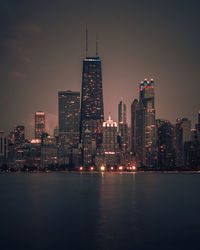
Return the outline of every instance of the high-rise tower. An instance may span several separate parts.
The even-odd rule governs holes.
[[[136,133],[137,129],[136,124],[136,118],[138,107],[139,109],[139,104],[137,99],[134,99],[134,100],[131,105],[131,153],[132,151],[133,155],[136,155]]]
[[[177,158],[176,159],[176,163],[177,167],[182,167],[184,164],[184,145],[186,142],[191,141],[191,122],[190,120],[186,118],[181,118],[183,119],[177,119],[176,124],[176,154]]]
[[[147,79],[141,82],[140,87],[139,105],[136,111],[136,154],[138,157],[138,161],[142,164],[148,167],[152,167],[155,163],[156,159],[156,124],[155,115],[154,92],[154,82],[152,78],[151,81],[147,81]]]
[[[80,92],[76,91],[72,91],[68,90],[69,91],[59,91],[58,94],[59,122],[59,135],[60,137],[65,136],[69,145],[74,146],[72,147],[77,146],[77,145],[79,141],[79,135],[80,115]]]
[[[120,103],[118,105],[118,119],[119,135],[121,139],[121,149],[125,152],[127,150],[128,138],[128,126],[126,120],[126,103],[125,105],[124,101],[122,96]]]
[[[104,118],[103,99],[102,77],[101,64],[101,60],[98,56],[98,53],[96,53],[96,57],[87,57],[87,44],[86,47],[86,57],[83,61],[82,82],[81,105],[80,129],[80,141],[82,145],[83,150],[85,146],[84,143],[86,132],[88,137],[88,131],[90,132],[92,140],[96,142],[97,147],[101,141],[100,136],[102,126]],[[87,39],[87,31],[86,33],[86,41]]]
[[[157,135],[157,147],[158,159],[157,163],[158,168],[168,169],[174,167],[176,163],[175,144],[175,128],[169,121],[165,120],[158,119],[157,121],[156,119]]]
[[[87,127],[91,130],[94,135],[96,129],[100,126],[102,126],[103,120],[104,120],[103,99],[102,79],[101,66],[101,59],[98,57],[88,57],[83,60],[82,86],[81,111],[81,120],[80,127],[81,139],[83,135],[84,137],[84,129]]]

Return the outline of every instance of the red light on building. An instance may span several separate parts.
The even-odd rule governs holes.
[[[81,171],[83,171],[83,167],[82,166],[78,169]]]
[[[111,166],[110,170],[114,170],[114,168],[115,167]]]
[[[94,167],[90,167],[90,170],[93,171],[94,169]]]

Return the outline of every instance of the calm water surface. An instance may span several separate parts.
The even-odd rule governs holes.
[[[34,250],[44,250],[85,249],[89,250],[108,249],[134,249],[138,250],[149,249],[200,249],[200,174],[138,174],[126,173],[122,174],[102,173],[86,174],[74,173],[16,174],[0,174],[0,250],[7,250]]]

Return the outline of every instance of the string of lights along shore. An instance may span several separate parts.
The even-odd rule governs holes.
[[[145,79],[138,84],[139,97],[135,99],[135,93],[133,93],[133,100],[131,106],[131,114],[127,114],[126,97],[121,97],[118,103],[114,104],[118,110],[118,122],[113,121],[110,112],[107,121],[104,117],[103,88],[101,59],[98,52],[98,38],[96,35],[96,56],[88,56],[88,31],[86,27],[86,54],[83,60],[82,81],[81,92],[76,90],[67,90],[58,92],[58,125],[54,130],[53,135],[49,135],[46,130],[46,116],[44,111],[36,111],[34,115],[34,122],[35,126],[34,131],[35,137],[30,140],[26,139],[25,134],[25,128],[23,124],[19,124],[11,131],[7,135],[4,131],[0,131],[0,171],[54,171],[58,170],[91,171],[128,171],[151,170],[200,170],[200,111],[197,115],[197,121],[195,128],[191,128],[191,121],[187,118],[178,118],[174,124],[167,120],[156,118],[155,99],[155,94],[154,90],[156,86],[153,78]],[[126,119],[127,115],[131,116],[131,126],[129,127]]]

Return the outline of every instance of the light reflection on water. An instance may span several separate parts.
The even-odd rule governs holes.
[[[198,249],[200,238],[200,174],[173,174],[97,173],[62,173],[28,174],[0,174],[0,213],[1,217],[0,234],[0,241],[3,250],[9,249],[39,249],[43,250],[60,249],[181,249]]]

